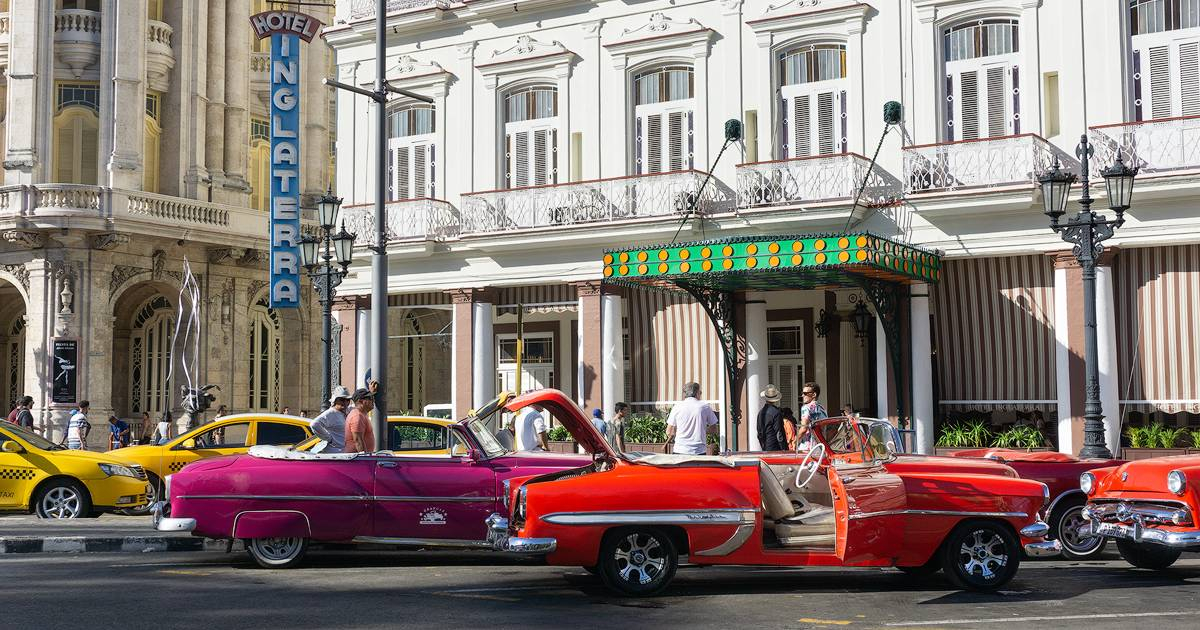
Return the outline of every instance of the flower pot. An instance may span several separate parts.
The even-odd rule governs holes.
[[[1122,458],[1126,460],[1139,460],[1170,456],[1175,456],[1187,454],[1188,449],[1184,448],[1132,448],[1122,448]]]
[[[935,455],[942,456],[951,456],[962,451],[975,451],[985,447],[935,447]]]

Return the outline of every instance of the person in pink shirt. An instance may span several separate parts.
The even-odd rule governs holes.
[[[346,415],[345,432],[345,452],[349,453],[360,452],[374,453],[376,449],[376,443],[370,414],[374,406],[374,393],[364,388],[359,388],[352,395],[353,409]]]

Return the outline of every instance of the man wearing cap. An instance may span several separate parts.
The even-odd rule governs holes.
[[[769,384],[765,390],[760,393],[765,402],[758,415],[757,422],[757,433],[761,451],[780,451],[787,450],[788,443],[784,427],[784,421],[782,412],[778,406],[782,396],[780,392],[775,385]]]
[[[340,453],[344,451],[345,447],[346,416],[345,412],[350,400],[350,393],[343,385],[335,387],[330,399],[331,406],[314,419],[311,428],[316,435],[327,442],[327,447],[321,452],[328,453]]]
[[[359,388],[352,394],[351,399],[354,406],[347,415],[345,427],[345,452],[376,452],[376,443],[370,415],[374,405],[374,392],[364,388]]]

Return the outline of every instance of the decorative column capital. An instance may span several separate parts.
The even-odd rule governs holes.
[[[603,291],[603,285],[602,281],[596,280],[589,280],[575,283],[576,292],[578,298],[589,297],[593,297],[601,295]]]
[[[1081,266],[1078,260],[1072,251],[1066,250],[1060,250],[1047,253],[1047,256],[1051,257],[1055,269],[1077,269]],[[1111,267],[1119,247],[1105,247],[1103,251],[1096,261],[1096,265],[1102,267]]]
[[[237,264],[246,254],[246,248],[228,247],[217,247],[215,248],[208,248],[207,252],[209,262],[213,264]]]
[[[449,290],[445,292],[450,295],[453,304],[484,303],[495,303],[498,296],[494,288],[486,287],[480,287],[478,288],[462,288]]]
[[[44,247],[46,239],[45,234],[40,232],[25,230],[14,230],[6,230],[1,235],[4,241],[18,245],[26,249],[36,249]]]
[[[130,239],[129,235],[115,232],[104,232],[95,234],[88,236],[89,244],[92,249],[103,251],[110,251],[122,245],[129,243]]]

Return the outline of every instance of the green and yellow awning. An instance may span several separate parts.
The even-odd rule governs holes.
[[[667,288],[682,282],[727,290],[797,289],[855,285],[855,276],[904,284],[920,282],[936,283],[940,276],[940,259],[937,253],[869,233],[742,237],[605,251],[603,273],[606,282]]]

